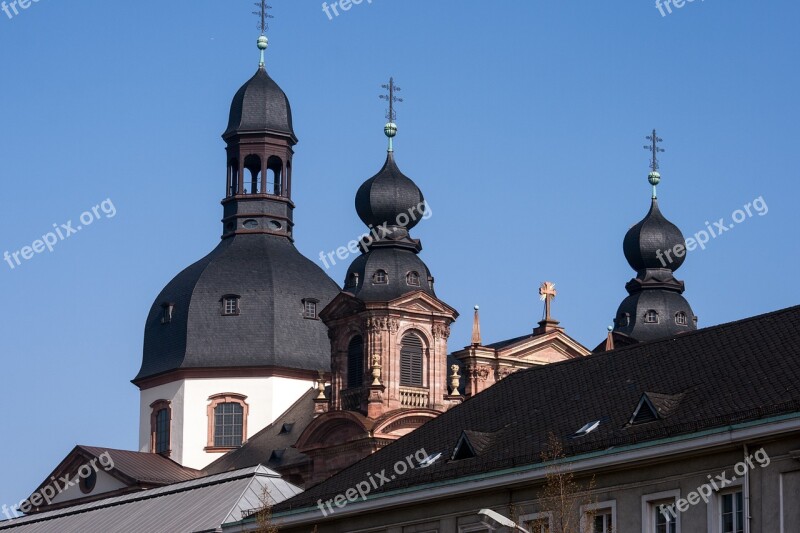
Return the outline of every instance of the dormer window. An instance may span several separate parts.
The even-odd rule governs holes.
[[[318,318],[317,313],[317,306],[318,300],[314,299],[303,299],[303,317],[306,319],[310,319],[315,320]]]
[[[679,325],[684,326],[688,325],[688,321],[687,314],[684,312],[678,312],[675,316],[675,321],[676,325]]]
[[[239,304],[240,298],[238,295],[226,295],[221,299],[222,307],[222,312],[223,316],[235,316],[240,314],[240,308]]]
[[[373,278],[373,282],[376,284],[387,284],[388,282],[388,276],[386,271],[382,270],[377,270],[374,275]]]
[[[346,287],[357,287],[358,285],[359,278],[359,274],[354,272],[349,276],[348,277],[346,281]]]
[[[645,323],[658,323],[658,312],[654,310],[648,310],[645,314]]]
[[[412,271],[408,273],[406,277],[407,281],[407,285],[412,286],[416,286],[416,287],[420,286],[420,278],[419,273],[415,271]]]
[[[164,302],[161,306],[162,307],[161,324],[167,324],[171,323],[173,314],[174,307],[173,303]]]
[[[630,325],[630,315],[629,313],[620,314],[620,315],[618,319],[618,326],[621,327],[626,327]]]

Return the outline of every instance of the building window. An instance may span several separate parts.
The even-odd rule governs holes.
[[[161,305],[162,309],[161,324],[168,324],[172,322],[173,312],[174,308],[174,304],[166,302]]]
[[[616,517],[616,502],[612,500],[610,501],[599,502],[581,506],[581,531],[587,533],[612,533],[615,531]]]
[[[680,513],[676,507],[676,502],[680,496],[679,490],[675,490],[655,494],[647,495],[642,498],[642,531],[646,533],[680,533]]]
[[[223,451],[240,446],[244,443],[247,433],[247,421],[249,409],[245,396],[233,393],[225,393],[212,396],[208,399],[212,402],[208,406],[208,445],[206,450],[215,451]]]
[[[620,314],[619,318],[617,319],[618,327],[626,327],[630,325],[630,313],[623,313],[625,314]]]
[[[657,311],[653,310],[648,310],[645,314],[645,323],[658,323],[658,315]]]
[[[412,286],[420,286],[420,277],[418,272],[414,271],[408,273],[406,277],[407,279],[407,285]]]
[[[361,387],[363,383],[364,367],[363,340],[361,336],[355,336],[350,342],[348,346],[347,359],[347,388],[353,388]]]
[[[739,489],[738,491],[720,495],[719,498],[720,511],[721,533],[743,533],[744,529],[744,509],[743,492]]]
[[[404,386],[423,387],[423,354],[424,346],[421,338],[417,334],[409,333],[402,337],[400,356],[400,385]]]
[[[96,485],[97,479],[97,469],[91,469],[91,473],[86,477],[80,477],[79,488],[83,494],[88,494],[92,492]]]
[[[240,311],[240,305],[239,307],[240,297],[237,295],[226,295],[221,299],[222,305],[222,314],[225,316],[232,316],[239,315]]]
[[[552,529],[552,514],[548,512],[541,512],[521,516],[519,520],[523,527],[532,533],[551,533]]]
[[[686,313],[682,312],[678,312],[675,316],[675,323],[678,325],[684,326],[688,325],[688,321]]]
[[[359,274],[354,272],[349,276],[348,277],[346,281],[346,287],[357,287],[358,285],[359,278]]]
[[[375,284],[387,284],[388,282],[388,276],[386,271],[382,270],[377,270],[374,275],[373,280]]]
[[[317,319],[317,306],[318,300],[314,299],[303,299],[303,317],[307,319]]]
[[[171,449],[171,403],[167,400],[158,400],[150,405],[151,409],[151,453],[156,453],[169,456]]]

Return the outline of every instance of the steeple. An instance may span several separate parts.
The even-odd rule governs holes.
[[[222,136],[226,143],[227,161],[226,195],[224,200],[223,239],[240,234],[269,234],[292,238],[294,205],[291,196],[293,147],[297,142],[292,123],[291,107],[285,94],[266,72],[264,55],[269,43],[266,33],[270,7],[262,0],[257,3],[260,35],[257,40],[260,57],[258,71],[236,93],[231,104],[228,127]]]
[[[684,263],[686,251],[684,238],[680,230],[663,216],[659,208],[656,189],[661,180],[657,155],[664,150],[657,145],[662,141],[653,129],[652,135],[646,137],[652,144],[644,147],[652,153],[648,181],[652,187],[651,207],[645,218],[631,228],[624,237],[623,248],[625,257],[637,276],[625,285],[629,295],[621,304],[614,321],[614,331],[625,334],[639,341],[653,340],[696,329],[696,319],[689,304],[683,296],[684,283],[674,278],[674,272]]]

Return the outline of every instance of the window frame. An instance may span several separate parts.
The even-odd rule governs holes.
[[[714,492],[712,497],[707,505],[708,516],[707,531],[714,533],[720,533],[722,530],[722,497],[726,495],[738,492],[742,492],[744,525],[747,527],[747,519],[749,512],[748,506],[747,491],[743,481],[743,476],[741,476],[721,490]]]
[[[581,524],[580,530],[584,533],[595,533],[593,520],[590,522],[587,521],[588,517],[587,515],[590,511],[597,513],[610,511],[612,522],[612,531],[617,528],[617,509],[616,500],[609,500],[605,501],[582,505],[580,508]]]
[[[689,324],[689,320],[688,316],[685,312],[681,311],[680,311],[675,314],[675,324],[681,326],[688,326]],[[679,317],[681,317],[682,321],[679,320]]]
[[[653,309],[649,309],[645,312],[644,321],[645,323],[650,324],[658,324],[659,322],[659,312]],[[651,313],[653,314],[654,318],[654,320],[650,320]]]
[[[426,337],[420,332],[416,330],[410,329],[399,336],[399,356],[398,360],[399,368],[399,386],[409,388],[424,388],[427,386],[426,371],[428,359],[428,345]],[[404,341],[407,336],[414,336],[419,340],[420,344],[419,377],[419,383],[413,382],[414,374],[413,361],[410,363],[411,367],[411,376],[405,376],[403,365],[404,363],[403,352],[405,345]],[[404,377],[408,377],[409,381],[404,381]]]
[[[172,323],[175,304],[171,302],[163,302],[161,305],[161,310],[162,308],[160,323],[164,325]]]
[[[310,320],[319,320],[319,316],[318,307],[319,300],[314,298],[304,298],[302,301],[303,306],[302,310],[303,318]],[[313,313],[309,315],[308,308],[309,305],[313,305]]]
[[[681,513],[677,508],[677,503],[680,498],[680,489],[674,489],[672,490],[659,492],[642,496],[642,533],[655,533],[655,521],[656,513],[660,512],[658,506],[672,500],[672,505],[676,505],[676,533],[681,533]]]
[[[389,277],[388,272],[382,269],[375,270],[373,277],[373,284],[388,284]],[[382,277],[383,281],[380,281]]]
[[[228,392],[213,395],[208,398],[209,403],[207,407],[208,429],[208,433],[207,446],[203,449],[208,452],[225,452],[239,448],[247,442],[248,435],[247,428],[247,423],[249,412],[249,404],[246,402],[247,396],[241,394]],[[242,441],[240,445],[236,446],[215,446],[215,410],[218,405],[226,403],[239,403],[242,407]]]
[[[227,294],[222,296],[220,300],[221,308],[221,316],[236,316],[240,315],[241,311],[241,296],[234,294]],[[228,312],[228,308],[227,303],[232,300],[233,300],[235,304],[235,312]]]
[[[542,511],[540,512],[529,513],[518,517],[518,523],[526,530],[530,531],[530,526],[529,522],[545,519],[547,520],[547,525],[549,532],[553,532],[553,513],[550,511]],[[540,533],[538,532],[530,532],[533,533]]]
[[[150,453],[157,453],[166,457],[170,457],[172,450],[171,446],[172,440],[172,417],[171,400],[159,399],[150,404],[151,411],[150,424]],[[157,432],[158,428],[157,423],[157,415],[161,410],[166,410],[168,414],[168,421],[167,425],[168,431],[168,443],[167,450],[163,452],[157,452],[157,447],[158,437]]]
[[[406,275],[406,282],[408,286],[417,287],[421,287],[421,277],[418,271],[409,271]]]

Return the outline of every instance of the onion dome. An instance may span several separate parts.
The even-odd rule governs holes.
[[[668,268],[675,271],[682,265],[685,259],[685,253],[678,257],[674,254],[670,256],[673,261],[667,261],[664,255],[664,251],[671,251],[678,245],[685,246],[685,241],[680,229],[665,218],[660,211],[657,199],[653,198],[650,209],[645,218],[631,228],[625,236],[623,243],[623,250],[626,258],[631,267],[638,272],[646,269],[659,268]]]
[[[358,216],[367,226],[380,227],[385,223],[390,227],[404,227],[408,230],[416,226],[424,212],[424,198],[420,190],[414,182],[403,174],[396,165],[393,152],[388,152],[386,161],[382,169],[374,176],[363,183],[356,193],[355,205]]]
[[[253,77],[244,84],[236,93],[231,104],[228,126],[222,138],[237,134],[252,132],[267,132],[287,135],[296,140],[293,128],[291,110],[288,98],[275,81],[267,74],[266,70],[262,64]]]
[[[656,155],[664,150],[657,146],[661,140],[654,129],[652,135],[646,138],[653,144],[644,147],[652,152],[651,171],[648,175],[648,181],[653,189],[650,209],[646,216],[626,233],[623,243],[624,254],[629,264],[636,272],[636,276],[624,286],[629,294],[621,303],[614,320],[613,332],[624,334],[637,341],[641,342],[665,338],[681,333],[695,330],[697,319],[684,295],[684,282],[676,279],[673,274],[683,263],[686,257],[685,242],[684,237],[679,228],[666,219],[660,211],[655,187],[661,182]]]

